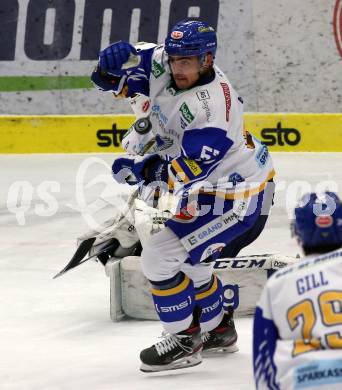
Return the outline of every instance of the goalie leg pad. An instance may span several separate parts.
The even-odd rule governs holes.
[[[211,281],[205,285],[200,288],[196,289],[195,301],[198,306],[202,308],[202,315],[200,320],[201,328],[202,332],[207,332],[213,329],[218,326],[222,319],[224,314],[223,309],[223,290],[222,283],[216,275],[213,275]]]
[[[169,288],[163,288],[162,283],[154,284],[151,291],[155,308],[158,315],[166,331],[173,334],[188,328],[193,320],[193,313],[195,302],[195,289],[192,280],[182,273],[179,273],[180,281],[176,286]],[[169,285],[169,280],[165,282]]]

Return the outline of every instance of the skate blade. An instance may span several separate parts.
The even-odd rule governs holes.
[[[212,356],[218,354],[233,353],[238,351],[239,349],[236,343],[232,344],[231,346],[212,348],[207,350],[203,350],[202,352],[202,356],[205,357]]]
[[[170,364],[166,365],[147,365],[143,363],[142,364],[140,368],[141,371],[147,373],[158,372],[185,368],[192,367],[198,365],[202,362],[202,357],[200,352],[198,352],[188,357],[184,357]]]

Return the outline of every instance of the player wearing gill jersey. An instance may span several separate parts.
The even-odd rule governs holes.
[[[307,257],[293,265],[276,272],[267,282],[257,306],[254,322],[253,356],[255,381],[257,390],[293,390],[302,389],[333,390],[342,389],[342,205],[336,194],[328,192],[320,196],[313,194],[308,195],[295,210],[294,232]]]
[[[145,45],[134,47],[125,42],[116,42],[101,52],[99,63],[92,76],[93,82],[102,90],[112,91],[117,95],[128,97],[150,121],[152,130],[148,136],[153,145],[145,155],[146,146],[136,132],[131,131],[123,141],[126,151],[144,156],[129,156],[114,160],[113,171],[115,181],[146,186],[154,184],[172,191],[180,198],[178,213],[165,223],[166,228],[152,236],[149,242],[144,245],[141,261],[144,274],[150,280],[155,308],[164,327],[168,334],[163,341],[141,352],[142,371],[156,371],[187,367],[201,362],[201,350],[220,350],[235,351],[236,334],[231,312],[225,313],[223,309],[223,294],[221,282],[213,273],[213,264],[209,261],[218,257],[221,251],[233,256],[257,237],[264,227],[273,197],[273,166],[267,148],[245,130],[243,122],[243,101],[234,90],[226,77],[214,63],[217,42],[215,30],[205,23],[198,21],[183,21],[174,26],[169,33],[164,45]]]

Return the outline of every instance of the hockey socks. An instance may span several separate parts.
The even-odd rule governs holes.
[[[198,306],[202,308],[202,315],[200,320],[201,328],[202,332],[210,331],[216,327],[221,321],[223,317],[223,290],[221,282],[216,275],[213,275],[211,281],[205,285],[200,287],[196,289],[195,301]]]
[[[166,331],[174,334],[188,328],[192,322],[195,303],[195,291],[193,283],[185,274],[179,273],[172,279],[164,282],[152,283],[153,287],[151,291],[156,311]]]
[[[196,304],[202,308],[201,325],[203,348],[203,353],[222,352],[236,352],[238,349],[236,345],[237,335],[233,319],[233,309],[228,307],[228,313],[224,313],[223,308],[223,291],[222,284],[216,275],[213,275],[212,280],[207,284],[196,290],[195,300]]]

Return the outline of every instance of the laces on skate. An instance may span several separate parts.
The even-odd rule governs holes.
[[[159,356],[171,351],[174,347],[178,346],[186,352],[188,353],[192,353],[193,349],[182,344],[181,340],[180,339],[189,337],[190,336],[182,335],[174,335],[166,332],[162,332],[162,334],[161,338],[164,338],[164,340],[157,343],[155,345],[156,350]]]

